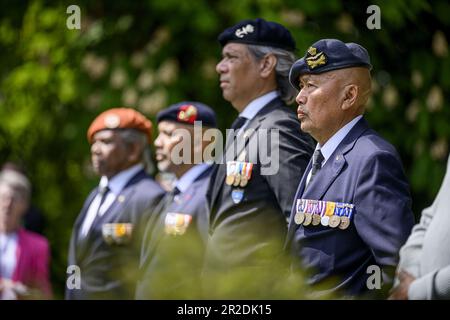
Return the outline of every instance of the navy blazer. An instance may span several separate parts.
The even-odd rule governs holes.
[[[345,294],[358,295],[369,291],[366,283],[369,276],[373,274],[369,266],[376,265],[382,268],[384,281],[389,283],[392,279],[392,273],[399,260],[399,250],[409,235],[414,222],[408,183],[404,173],[400,159],[394,147],[383,139],[374,131],[370,129],[366,120],[363,118],[358,121],[314,178],[305,191],[306,178],[311,167],[310,163],[298,187],[295,199],[308,199],[347,203],[355,206],[352,220],[349,227],[344,230],[327,226],[297,225],[294,221],[296,210],[296,201],[294,201],[289,224],[286,246],[297,258],[294,266],[301,269],[305,267],[310,270],[309,283],[313,285],[323,284],[321,289],[335,291],[342,289]]]
[[[136,299],[195,298],[199,298],[200,292],[199,279],[203,264],[204,254],[208,232],[206,193],[213,167],[209,167],[197,177],[185,191],[174,198],[167,199],[168,203],[160,207],[161,211],[148,221],[144,235],[142,246],[140,264],[140,279],[137,286]],[[167,215],[184,217],[185,225],[177,229],[177,234],[170,230],[171,225]],[[166,199],[160,202],[164,203]]]
[[[97,193],[97,188],[93,190],[86,200],[73,228],[68,257],[68,264],[79,266],[81,273],[81,289],[66,289],[66,299],[134,299],[135,281],[134,277],[137,271],[139,258],[139,250],[142,237],[142,228],[148,218],[145,213],[152,213],[153,209],[164,195],[162,188],[142,169],[127,183],[121,193],[101,217],[95,220],[87,236],[83,239],[78,238],[79,230],[86,215],[90,204]],[[126,244],[107,243],[103,237],[102,226],[106,223],[131,223],[133,227],[131,241]]]

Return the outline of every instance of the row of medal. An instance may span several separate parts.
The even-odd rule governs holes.
[[[226,173],[227,173],[226,181],[225,181],[227,185],[237,187],[245,187],[248,183],[251,177],[253,167],[253,163],[244,162],[240,161],[227,161],[227,169]]]
[[[128,244],[131,240],[133,228],[133,224],[129,223],[107,223],[102,225],[102,235],[106,243],[111,244]]]
[[[296,213],[294,217],[295,224],[306,226],[312,225],[315,226],[319,225],[328,226],[332,228],[339,228],[343,230],[349,227],[353,213],[354,205],[345,203],[305,199],[298,199],[296,205]]]
[[[187,214],[181,213],[168,212],[165,218],[165,233],[171,235],[183,235],[186,231],[188,227],[192,220],[192,216]]]

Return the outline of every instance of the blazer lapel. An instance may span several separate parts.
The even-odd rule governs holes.
[[[26,252],[28,248],[28,242],[27,244],[23,229],[19,229],[17,236],[16,260],[16,265],[12,275],[12,280],[17,281],[23,281],[25,276],[26,261],[25,261],[27,257],[24,256],[24,248]]]
[[[70,242],[70,246],[71,250],[69,252],[69,257],[70,263],[74,263],[81,258],[81,252],[83,252],[86,243],[85,239],[79,239],[79,235],[80,229],[85,218],[86,218],[87,212],[94,198],[98,192],[98,188],[95,188],[90,194],[86,200],[80,213],[75,221],[73,230]]]
[[[113,219],[107,219],[115,213],[124,211],[124,208],[127,204],[132,194],[134,189],[134,185],[139,181],[146,175],[144,170],[140,170],[135,176],[133,176],[130,180],[125,186],[121,192],[116,197],[110,206],[103,214],[103,215],[94,220],[93,226],[102,225],[107,221],[114,223]],[[91,232],[87,239],[89,236],[93,236]]]
[[[244,143],[237,143],[237,148],[230,150],[230,148],[233,144],[236,145],[235,141],[228,136],[225,150],[225,154],[223,158],[224,164],[216,165],[215,171],[213,171],[209,189],[213,186],[213,191],[207,193],[208,198],[210,198],[209,205],[210,212],[211,212],[218,197],[225,183],[226,173],[226,159],[231,159],[236,160],[240,155],[243,150],[248,143],[252,135],[256,133],[262,122],[271,111],[278,106],[283,105],[282,100],[278,97],[277,97],[264,106],[249,123],[244,129],[244,131],[251,129],[249,136],[246,138],[241,135],[236,137],[236,139],[240,139],[245,138]],[[230,152],[230,157],[227,157],[227,152]],[[211,216],[209,221],[213,221]],[[237,152],[232,152],[236,150]]]

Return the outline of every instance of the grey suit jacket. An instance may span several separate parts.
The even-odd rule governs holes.
[[[417,279],[411,283],[408,294],[409,299],[450,299],[450,157],[447,166],[447,171],[438,194],[431,206],[423,210],[420,221],[413,229],[412,233],[403,247],[400,252],[400,262],[398,268],[400,270],[405,270],[412,274]]]
[[[97,189],[93,190],[85,202],[80,214],[75,223],[70,243],[68,258],[68,264],[79,266],[81,273],[81,289],[70,289],[66,287],[66,299],[134,299],[135,283],[135,276],[137,271],[139,259],[139,250],[141,242],[142,229],[148,217],[144,213],[150,213],[163,196],[164,192],[156,182],[142,170],[130,180],[117,198],[100,219],[95,220],[87,236],[83,240],[78,237],[79,231],[90,204],[97,193]],[[130,223],[133,227],[131,241],[125,244],[113,243],[107,243],[102,233],[102,226],[107,223]]]

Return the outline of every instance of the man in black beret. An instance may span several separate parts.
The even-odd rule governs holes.
[[[297,113],[303,130],[311,134],[318,142],[313,156],[298,187],[290,219],[286,248],[291,251],[295,258],[294,268],[301,270],[308,268],[311,272],[308,282],[316,289],[350,295],[384,296],[391,283],[401,246],[406,241],[413,224],[409,186],[404,173],[401,161],[394,147],[372,130],[363,116],[367,102],[371,93],[370,60],[367,50],[358,44],[332,39],[324,39],[316,42],[308,49],[305,55],[292,66],[290,77],[291,84],[300,91],[296,98],[298,105]]]
[[[220,286],[216,285],[220,278],[235,273],[237,278],[245,279],[245,283],[238,283],[240,296],[249,298],[255,296],[255,291],[250,292],[251,284],[261,285],[259,292],[263,291],[263,283],[255,284],[260,278],[255,276],[255,272],[264,272],[278,254],[282,254],[282,247],[287,228],[287,222],[296,188],[310,158],[313,148],[312,139],[300,131],[299,123],[294,111],[285,105],[292,102],[297,91],[289,85],[288,72],[294,60],[295,41],[288,30],[278,23],[258,19],[243,21],[225,30],[218,38],[222,48],[222,59],[216,66],[224,99],[228,101],[239,112],[239,116],[232,125],[233,133],[228,136],[222,163],[215,166],[208,192],[208,199],[210,211],[210,234],[205,264],[205,281],[210,289],[207,291],[208,297],[223,297]],[[270,137],[272,142],[269,148],[261,142]],[[277,170],[266,170],[268,165],[275,166]],[[270,155],[263,153],[267,149],[271,151]]]
[[[208,139],[203,139],[203,134],[209,130],[216,130],[216,116],[214,111],[209,107],[199,102],[186,101],[175,104],[159,112],[157,116],[158,129],[159,133],[154,143],[156,150],[156,157],[158,169],[162,172],[175,174],[176,178],[173,184],[173,189],[166,196],[147,222],[142,245],[140,264],[140,279],[137,286],[136,299],[149,299],[200,298],[201,293],[199,283],[208,231],[206,197],[206,192],[213,167],[203,156],[208,157],[204,152],[209,143]]]

